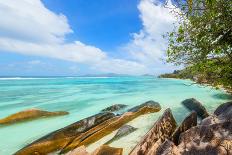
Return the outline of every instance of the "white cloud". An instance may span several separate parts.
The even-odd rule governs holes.
[[[151,73],[161,69],[162,67],[166,69],[170,66],[164,66],[159,59],[164,57],[164,49],[167,47],[166,42],[162,37],[163,34],[172,29],[172,24],[175,20],[174,16],[170,13],[168,9],[161,6],[161,4],[155,5],[156,1],[154,0],[141,0],[138,6],[143,27],[138,33],[134,33],[130,42],[125,45],[122,49],[130,53],[130,60],[119,58],[113,58],[108,56],[107,53],[98,48],[97,47],[85,44],[79,41],[67,42],[66,37],[67,34],[74,33],[71,28],[66,17],[62,14],[56,14],[45,7],[41,0],[16,0],[12,1],[8,0],[0,0],[0,51],[14,52],[26,55],[32,55],[48,57],[85,64],[89,65],[93,69],[103,72],[130,74],[138,74]],[[74,70],[79,70],[76,66]],[[37,62],[31,62],[32,64]]]
[[[138,6],[138,8],[140,12],[140,18],[142,22],[143,26],[143,27],[138,33],[134,33],[131,41],[122,48],[124,49],[130,53],[131,57],[140,62],[149,66],[158,67],[162,67],[167,68],[167,66],[163,65],[161,59],[165,58],[165,50],[167,47],[167,42],[162,36],[173,29],[173,23],[177,22],[174,16],[170,11],[171,10],[167,8],[162,6],[158,0],[141,0]],[[168,5],[168,7],[173,7],[173,6],[169,0]]]
[[[86,64],[90,65],[91,67],[99,70],[105,72],[124,73],[137,74],[142,73],[145,66],[135,62],[127,60],[110,58],[105,52],[98,48],[93,46],[87,45],[79,41],[69,42],[68,43],[64,40],[66,35],[73,32],[69,25],[66,17],[62,14],[57,14],[47,9],[40,0],[22,0],[8,1],[0,0],[0,51],[5,51],[14,52],[27,55],[33,55],[49,57],[54,58]],[[138,70],[134,69],[131,70],[129,69],[137,66]]]

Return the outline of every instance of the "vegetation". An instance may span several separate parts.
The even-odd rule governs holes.
[[[174,64],[179,65],[184,65],[186,68],[178,73],[178,77],[196,77],[198,82],[203,83],[207,82],[208,83],[215,86],[222,85],[230,89],[232,88],[232,0],[190,0],[184,1],[180,0],[175,0],[176,7],[172,10],[176,16],[179,20],[179,24],[173,31],[168,33],[166,36],[168,38],[169,44],[167,52],[167,61]]]

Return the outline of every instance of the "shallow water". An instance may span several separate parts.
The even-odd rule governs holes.
[[[211,113],[218,105],[231,99],[231,97],[221,90],[216,90],[210,87],[204,87],[197,85],[191,85],[192,82],[187,80],[165,79],[160,79],[152,77],[120,77],[88,78],[75,77],[71,78],[32,78],[26,79],[22,78],[8,79],[9,78],[0,79],[0,118],[2,118],[13,113],[30,108],[39,108],[44,110],[55,111],[60,110],[70,112],[70,115],[51,118],[41,119],[33,121],[20,123],[13,125],[0,127],[0,155],[10,155],[27,144],[50,132],[86,117],[97,113],[102,109],[110,105],[119,103],[129,105],[129,108],[149,100],[153,100],[159,102],[161,105],[163,110],[169,107],[171,108],[177,121],[180,122],[188,112],[180,103],[183,100],[187,98],[194,97],[203,103]],[[147,131],[152,124],[163,112],[160,112],[156,114],[143,117],[148,120],[137,132],[132,133],[131,138],[131,146],[135,144],[136,140]],[[130,122],[133,124],[138,124],[140,118],[137,119],[139,120]],[[117,141],[113,145],[118,146]]]

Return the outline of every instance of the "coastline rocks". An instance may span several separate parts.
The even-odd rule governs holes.
[[[181,134],[180,139],[180,143],[178,146],[178,150],[179,150],[181,154],[202,154],[209,155],[218,154],[223,155],[232,154],[232,133],[231,135],[232,127],[232,123],[230,122],[223,122],[225,123],[220,123],[209,125],[203,126],[205,125],[200,125],[192,128],[188,130]]]
[[[44,117],[48,117],[57,116],[66,115],[70,113],[63,111],[59,111],[53,112],[45,111],[37,109],[28,109],[30,110],[26,110],[24,111],[18,112],[7,117],[2,119],[0,119],[0,125],[3,124],[11,124],[20,122],[25,121],[36,119]]]
[[[132,108],[127,111],[130,112],[136,112],[142,108],[145,107],[149,107],[147,108],[153,109],[154,112],[157,112],[161,110],[161,107],[159,103],[157,102],[155,102],[151,100],[149,101],[148,101],[142,104]]]
[[[197,115],[195,111],[194,111],[190,113],[183,121],[180,125],[174,132],[171,137],[171,140],[176,144],[174,145],[178,145],[179,137],[181,133],[191,128],[192,127],[197,125]]]
[[[95,115],[81,120],[74,123],[65,127],[55,131],[37,140],[15,153],[15,155],[35,154],[46,154],[57,151],[63,148],[70,143],[78,136],[96,126],[116,116],[112,113],[101,113],[96,115]]]
[[[100,111],[103,112],[115,112],[123,109],[127,107],[127,105],[121,104],[115,104],[113,105],[108,107]]]
[[[189,98],[191,99],[187,99],[183,101],[182,100],[182,104],[188,109],[192,111],[192,110],[195,111],[196,111],[197,115],[203,119],[209,116],[209,115],[204,106],[198,101],[194,98]]]
[[[124,125],[120,128],[119,129],[113,138],[104,144],[109,144],[116,140],[120,139],[120,138],[129,134],[135,131],[136,130],[138,129],[136,128],[135,128],[129,125]]]
[[[136,109],[132,111],[134,112],[127,112],[120,116],[113,118],[108,121],[101,124],[100,123],[101,128],[97,130],[98,126],[97,125],[96,129],[91,129],[96,131],[94,132],[93,132],[87,136],[79,137],[75,138],[70,144],[63,148],[62,153],[67,152],[76,148],[77,147],[84,145],[87,146],[90,144],[95,142],[107,135],[118,129],[125,124],[141,115],[147,114],[148,113],[157,112],[161,109],[158,109],[157,106],[158,102],[155,106],[148,104],[143,104],[134,108]]]
[[[176,122],[172,114],[170,109],[166,109],[162,116],[156,121],[154,125],[150,130],[143,138],[135,148],[131,151],[130,155],[138,155],[154,154],[154,153],[156,150],[153,145],[157,145],[155,144],[159,139],[161,143],[165,141],[165,139],[169,138],[175,130],[177,126],[176,123]]]

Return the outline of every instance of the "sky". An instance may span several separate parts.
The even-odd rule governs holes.
[[[0,0],[0,76],[72,76],[90,74],[101,74],[110,73],[136,75],[150,74],[155,75],[172,71],[178,67],[165,63],[165,51],[167,48],[167,40],[162,36],[173,29],[174,24],[176,20],[174,16],[168,8],[164,8],[162,2],[158,0],[74,0],[20,0],[14,1],[4,0]],[[167,4],[172,7],[171,0]]]

